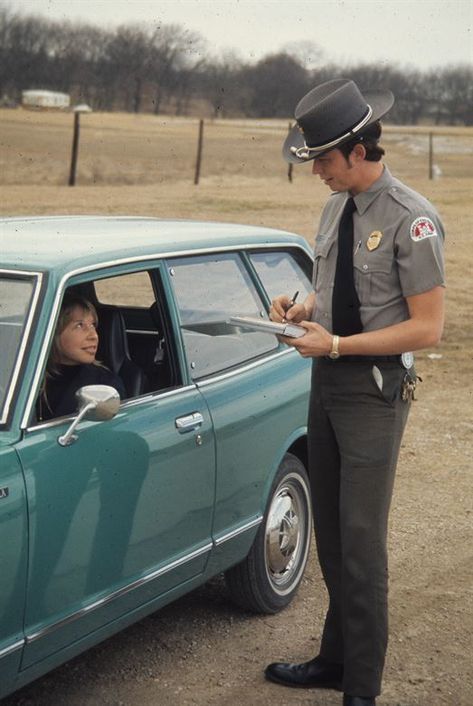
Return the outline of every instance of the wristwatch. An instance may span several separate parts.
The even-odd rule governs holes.
[[[337,335],[333,335],[332,343],[332,347],[329,356],[330,359],[335,360],[339,358],[340,357],[339,346],[340,337]]]

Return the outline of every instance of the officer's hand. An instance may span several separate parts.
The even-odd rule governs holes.
[[[290,321],[294,323],[298,323],[307,317],[307,313],[303,304],[299,303],[293,304],[290,298],[286,295],[281,295],[272,300],[272,302],[269,314],[270,319],[277,322]]]
[[[277,322],[281,322],[285,320],[286,312],[291,306],[291,301],[288,295],[280,295],[272,300],[270,309],[269,314],[269,318],[273,321]]]
[[[282,337],[285,343],[296,348],[302,357],[320,357],[328,355],[332,348],[332,342],[333,336],[323,327],[316,323],[304,320],[299,321],[303,327],[307,329],[307,333],[303,336],[299,338],[294,338]]]

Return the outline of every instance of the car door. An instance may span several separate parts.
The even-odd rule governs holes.
[[[269,490],[268,484],[291,440],[305,433],[310,363],[280,343],[274,335],[240,329],[227,323],[231,315],[257,316],[266,319],[269,300],[263,286],[263,280],[269,285],[270,278],[282,288],[278,293],[299,291],[302,301],[311,290],[310,278],[292,254],[265,250],[262,257],[255,253],[253,262],[251,253],[228,252],[178,258],[168,261],[169,274],[179,311],[184,344],[191,372],[207,402],[212,416],[217,445],[217,477],[216,504],[213,534],[217,546],[227,544],[226,561],[241,559],[249,548],[251,533],[261,520],[264,509],[262,501]],[[300,253],[309,272],[311,263],[307,252]]]
[[[105,422],[82,421],[77,428],[77,441],[64,447],[57,441],[71,423],[69,418],[31,426],[17,447],[25,478],[30,530],[29,574],[26,605],[26,645],[23,668],[78,640],[126,614],[191,580],[203,572],[211,547],[211,524],[214,500],[215,458],[212,422],[204,399],[194,384],[185,384],[182,379],[171,385],[124,402],[115,418]]]

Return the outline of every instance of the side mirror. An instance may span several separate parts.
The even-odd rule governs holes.
[[[80,421],[84,418],[94,421],[105,421],[114,417],[118,411],[120,403],[120,397],[116,389],[110,386],[104,385],[89,385],[81,388],[75,393],[78,400],[78,414],[64,435],[58,437],[58,443],[62,446],[68,446],[79,438],[74,434],[75,429]]]

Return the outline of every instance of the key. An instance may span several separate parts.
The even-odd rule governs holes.
[[[417,379],[413,377],[407,372],[404,377],[402,384],[401,391],[401,399],[406,402],[410,402],[416,399],[415,396],[415,392],[417,384]]]

